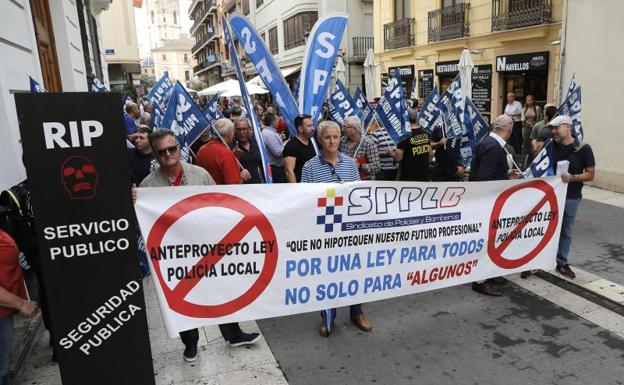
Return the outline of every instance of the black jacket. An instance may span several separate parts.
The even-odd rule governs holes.
[[[507,154],[497,141],[496,139],[488,135],[477,145],[471,166],[470,180],[475,181],[506,180],[508,179],[509,166],[507,160]]]

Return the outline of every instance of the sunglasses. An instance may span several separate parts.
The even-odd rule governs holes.
[[[170,154],[175,154],[178,150],[178,145],[173,145],[175,146],[168,147],[157,151],[158,156],[164,156]]]

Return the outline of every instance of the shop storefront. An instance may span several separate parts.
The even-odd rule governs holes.
[[[492,102],[492,64],[486,64],[484,65],[475,65],[472,76],[472,100],[486,118],[491,114]],[[438,83],[440,88],[440,92],[444,92],[448,86],[459,72],[459,61],[436,62],[435,69],[438,79]]]
[[[503,86],[503,96],[512,91],[516,95],[516,99],[523,103],[527,95],[534,95],[536,104],[542,106],[547,103],[548,85],[549,52],[540,52],[523,54],[499,56],[496,57],[496,71],[500,76],[499,81],[501,81]],[[502,103],[501,113],[506,103]]]
[[[427,98],[433,89],[434,83],[434,73],[433,69],[418,70],[418,97],[423,99],[423,100]]]
[[[404,66],[388,67],[388,73],[381,73],[381,81],[382,89],[386,87],[388,83],[389,76],[394,74],[394,73],[398,68],[401,79],[404,92],[406,96],[410,96],[415,84],[415,65],[406,65]]]

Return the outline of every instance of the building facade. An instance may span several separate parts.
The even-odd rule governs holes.
[[[100,18],[102,26],[103,35],[102,39],[105,56],[107,64],[110,86],[111,91],[116,91],[123,92],[124,87],[138,85],[139,80],[138,77],[141,71],[137,32],[134,15],[133,4],[133,0],[118,0],[112,2],[108,9],[102,12]]]
[[[344,35],[340,54],[345,64],[345,75],[348,86],[354,90],[356,86],[363,86],[363,64],[368,48],[373,48],[373,0],[359,0],[334,1],[326,0],[292,0],[288,1],[270,0],[194,0],[189,9],[189,16],[195,21],[190,32],[197,42],[192,52],[199,62],[196,73],[209,86],[235,76],[229,62],[229,53],[226,48],[222,37],[221,14],[228,15],[236,11],[247,16],[263,38],[286,77],[287,81],[292,85],[297,77],[300,69],[307,38],[315,22],[321,17],[331,12],[345,12],[350,16]],[[244,52],[236,40],[237,48],[248,79],[257,75],[252,64],[247,62]]]
[[[193,69],[195,62],[192,56],[191,52],[194,42],[188,36],[182,35],[180,39],[164,40],[160,47],[152,49],[153,69],[153,75],[156,79],[160,79],[163,74],[167,73],[172,82],[179,81],[187,88],[190,88],[193,80]]]
[[[94,74],[109,88],[107,68],[102,47],[102,32],[99,19],[101,12],[109,6],[112,0],[12,0],[0,2],[0,13],[3,21],[0,25],[0,101],[0,148],[0,189],[5,189],[25,179],[25,173],[22,162],[22,150],[13,94],[21,92],[29,92],[29,75],[49,91],[58,92],[88,91],[90,87],[89,75]]]
[[[595,185],[615,191],[624,192],[624,160],[621,155],[617,143],[624,141],[624,132],[620,126],[618,111],[621,97],[618,86],[624,83],[624,55],[621,49],[621,40],[624,35],[624,26],[621,21],[621,15],[624,15],[624,2],[617,0],[606,0],[599,3],[586,0],[578,1],[566,1],[563,12],[565,16],[561,41],[562,53],[562,70],[560,94],[564,97],[573,74],[582,91],[582,119],[585,141],[591,144],[596,158],[596,176]]]
[[[148,28],[150,40],[150,50],[161,46],[164,40],[175,39],[179,38],[182,31],[179,11],[180,9],[179,0],[145,0],[144,3],[147,9]]]
[[[461,52],[465,47],[470,49],[476,67],[473,76],[473,100],[486,117],[495,116],[503,112],[506,102],[505,94],[512,91],[522,103],[528,94],[533,95],[538,105],[556,102],[559,85],[560,40],[562,20],[562,0],[473,0],[469,1],[455,0],[409,0],[385,1],[375,0],[374,7],[375,46],[376,61],[379,62],[376,95],[380,95],[381,88],[390,73],[396,69],[400,71],[405,89],[409,93],[415,85],[418,96],[425,98],[436,83],[443,91],[458,72],[457,66]]]

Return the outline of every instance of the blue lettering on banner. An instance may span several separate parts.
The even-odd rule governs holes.
[[[408,226],[437,223],[451,221],[457,221],[461,220],[461,212],[452,212],[443,214],[417,216],[378,220],[343,222],[341,225],[341,231],[348,231],[369,229],[388,228]]]
[[[431,132],[433,131],[439,118],[440,110],[436,107],[440,97],[439,91],[436,85],[425,101],[419,112],[419,124],[425,129]]]
[[[329,14],[317,21],[310,34],[304,55],[299,92],[299,109],[301,113],[312,115],[312,122],[317,122],[325,99],[336,57],[346,25],[348,16],[342,13]]]
[[[157,103],[161,111],[166,111],[169,99],[173,86],[167,74],[164,74],[152,88],[148,94],[148,100],[153,106]]]
[[[298,116],[299,112],[296,102],[278,66],[269,50],[263,40],[253,26],[246,17],[238,13],[233,13],[230,17],[230,24],[233,32],[243,44],[243,48],[246,54],[254,65],[259,75],[279,107],[280,112],[284,117],[287,123],[291,136],[295,136],[297,132],[294,123],[294,119]]]
[[[204,114],[212,127],[218,119],[223,118],[223,116],[218,108],[218,95],[214,95],[212,99],[209,102],[204,110]]]
[[[360,116],[360,111],[355,102],[351,97],[348,90],[340,80],[337,79],[334,90],[330,98],[330,110],[332,113],[332,118],[342,124],[345,118],[354,115]]]
[[[237,51],[232,39],[230,31],[230,25],[224,14],[222,16],[222,22],[226,43],[229,50],[231,62],[235,70],[238,80],[241,93],[241,97],[244,107],[248,111],[254,136],[259,149],[263,170],[264,179],[266,183],[272,183],[272,178],[270,165],[264,140],[261,134],[259,121],[254,111],[253,105],[244,80],[245,79],[240,64]],[[244,45],[247,45],[246,50],[253,52],[257,46],[249,40],[251,31],[248,30],[243,36]]]

